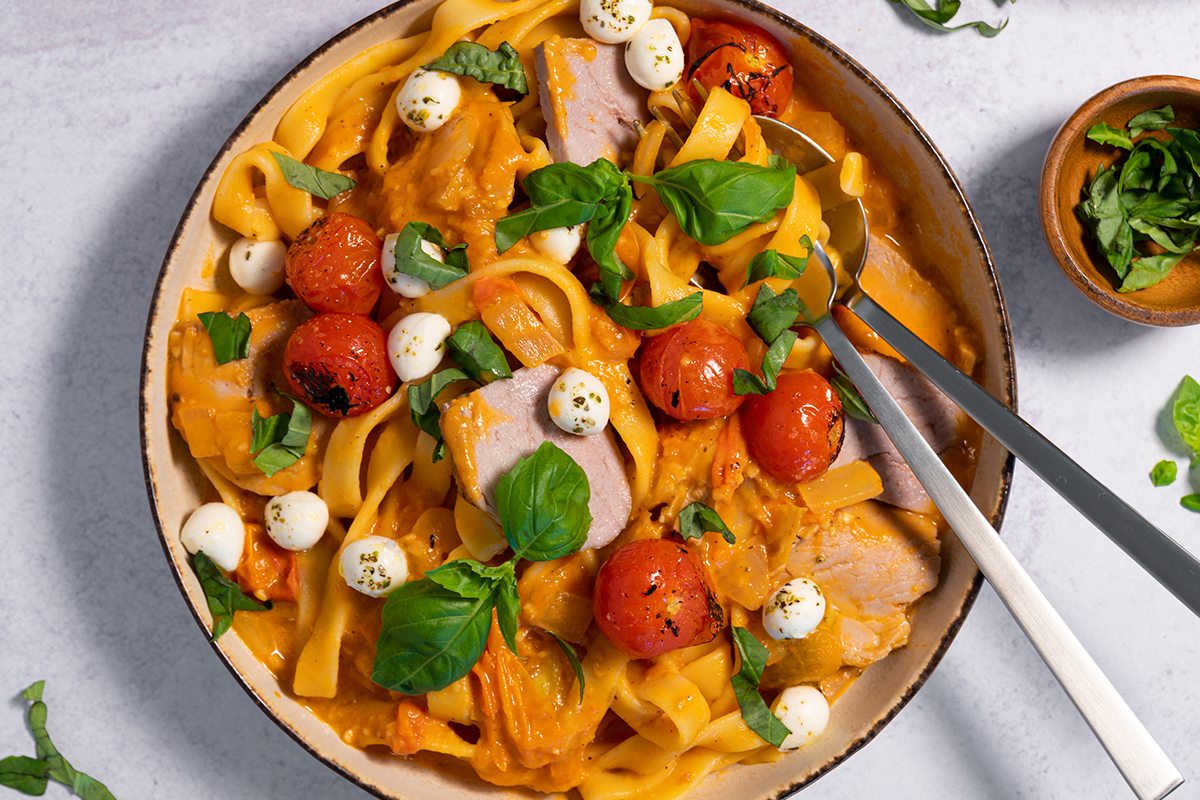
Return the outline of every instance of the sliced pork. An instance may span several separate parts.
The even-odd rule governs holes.
[[[631,495],[624,462],[610,428],[596,435],[578,436],[564,432],[550,419],[546,398],[561,370],[553,365],[519,369],[512,378],[496,381],[449,403],[441,418],[441,426],[464,496],[489,514],[495,515],[495,490],[500,478],[513,469],[519,459],[529,456],[545,441],[550,441],[571,456],[587,475],[591,493],[589,508],[593,518],[585,548],[596,548],[608,543],[622,531],[628,522],[631,509]]]

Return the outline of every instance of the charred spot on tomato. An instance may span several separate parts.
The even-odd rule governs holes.
[[[329,415],[347,416],[351,410],[362,404],[351,402],[348,391],[333,372],[323,365],[314,363],[294,365],[289,372],[290,379],[300,391],[309,404],[317,407]]]

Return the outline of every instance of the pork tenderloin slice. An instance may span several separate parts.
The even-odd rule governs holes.
[[[917,370],[898,360],[875,354],[863,353],[864,359],[934,451],[941,456],[955,441],[959,431],[967,419],[963,411]],[[885,490],[877,499],[898,507],[923,513],[930,513],[936,507],[881,426],[846,416],[843,446],[832,468],[865,458],[879,474]]]
[[[496,516],[495,490],[500,478],[512,470],[520,459],[531,455],[544,441],[550,441],[572,457],[586,473],[591,493],[589,508],[593,518],[584,548],[600,548],[617,536],[627,524],[631,510],[631,494],[623,459],[610,429],[596,435],[578,436],[563,431],[550,419],[546,398],[561,370],[551,365],[518,369],[511,379],[499,380],[450,402],[443,412],[440,423],[458,480],[460,490],[467,499],[492,516]]]
[[[624,65],[624,45],[553,36],[535,48],[535,60],[540,92],[539,98],[547,126],[547,142],[550,153],[556,162],[570,162],[585,166],[600,158],[606,158],[618,164],[629,157],[638,141],[634,122],[645,124],[649,118],[645,105],[646,93],[630,77]]]

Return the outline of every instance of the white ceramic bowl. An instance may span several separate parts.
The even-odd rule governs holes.
[[[977,378],[995,396],[1015,405],[1015,379],[1008,317],[989,251],[962,189],[929,138],[884,87],[842,51],[812,31],[773,10],[746,0],[685,0],[676,4],[695,16],[740,18],[762,26],[790,48],[801,79],[846,127],[876,168],[885,171],[904,195],[915,228],[921,231],[924,263],[938,265],[959,306],[982,335],[984,358]],[[212,221],[209,211],[218,180],[233,157],[253,144],[270,139],[277,120],[311,83],[358,53],[382,41],[427,28],[437,0],[412,0],[382,10],[336,36],[285,77],[258,105],[231,136],[201,180],[181,220],[162,267],[148,321],[142,373],[141,424],[147,484],[161,540],[180,589],[206,635],[211,616],[178,534],[186,515],[199,504],[203,482],[180,436],[170,427],[166,383],[167,341],[183,288],[211,286],[213,279],[202,277],[203,267],[237,237]],[[932,672],[965,618],[981,584],[982,576],[952,533],[943,541],[941,583],[914,609],[910,644],[867,670],[835,704],[830,726],[818,742],[771,765],[731,768],[708,778],[689,798],[755,800],[780,797],[818,778],[868,742],[910,699]],[[311,753],[379,797],[406,799],[528,797],[527,793],[462,781],[402,759],[363,752],[345,745],[332,730],[308,713],[231,632],[212,647],[262,709]],[[971,494],[985,515],[997,524],[1003,513],[1013,465],[1008,453],[985,434]]]

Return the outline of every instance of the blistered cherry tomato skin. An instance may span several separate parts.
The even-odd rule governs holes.
[[[354,314],[369,314],[378,300],[383,287],[383,278],[380,265],[382,241],[365,221],[344,213],[336,212],[322,217],[301,233],[288,249],[285,269],[286,281],[299,298],[315,311]]]
[[[387,357],[386,334],[380,326],[368,317],[356,314],[331,314],[318,315],[303,323],[291,334],[284,353],[284,368],[291,390],[307,405],[328,416],[336,418],[356,416],[370,410],[388,398],[395,389],[397,378]]]
[[[643,339],[639,354],[638,373],[641,388],[648,400],[669,416],[684,421],[722,417],[732,413],[741,406],[745,398],[733,393],[733,369],[749,370],[749,358],[743,343],[723,326],[707,320],[697,319],[673,327],[658,335]]]
[[[696,78],[707,90],[719,86],[750,103],[752,113],[774,117],[787,108],[791,98],[793,83],[793,70],[786,53],[778,40],[761,28],[747,23],[700,19],[693,19],[687,49],[687,70],[684,78],[695,101],[700,101],[691,82]]]
[[[671,540],[641,540],[626,545],[615,552],[600,568],[593,593],[594,617],[600,629],[619,650],[634,659],[652,658],[678,648],[711,641],[722,628],[723,614],[713,596],[706,570],[701,562],[684,546]]]
[[[775,390],[767,395],[751,397],[744,409],[743,429],[751,455],[768,473],[782,482],[806,482],[817,478],[828,469],[840,450],[844,432],[844,418],[840,398],[827,380],[811,370],[780,374]]]

